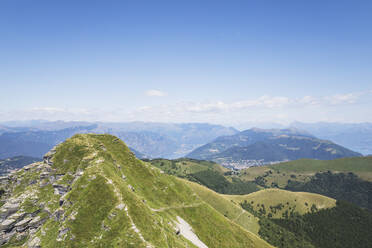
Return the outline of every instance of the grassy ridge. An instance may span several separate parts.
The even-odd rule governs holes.
[[[278,189],[266,189],[246,195],[225,195],[224,197],[229,200],[239,203],[247,202],[252,206],[254,211],[257,212],[262,213],[263,216],[275,218],[282,218],[285,214],[289,215],[292,211],[300,214],[304,214],[310,212],[313,205],[315,205],[316,209],[330,208],[335,206],[336,202],[334,199],[317,194],[302,192],[294,192]]]
[[[237,224],[232,222],[198,196],[188,184],[173,176],[168,175],[147,163],[137,160],[123,142],[113,136],[107,135],[75,135],[75,136],[58,146],[53,158],[53,166],[52,177],[59,176],[55,184],[72,188],[63,198],[55,194],[51,184],[41,187],[32,181],[40,179],[40,171],[36,170],[24,171],[19,171],[19,186],[12,185],[11,196],[24,195],[31,195],[23,201],[24,208],[31,213],[37,212],[44,217],[45,222],[32,237],[28,237],[22,242],[28,242],[36,237],[40,239],[41,247],[195,247],[191,242],[175,232],[175,221],[177,216],[181,216],[191,225],[196,235],[209,247],[271,247],[267,243]],[[43,182],[48,183],[48,178]]]

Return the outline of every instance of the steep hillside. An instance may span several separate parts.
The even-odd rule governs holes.
[[[236,223],[240,225],[249,231],[258,234],[259,228],[258,223],[259,219],[250,213],[244,210],[239,206],[234,203],[223,195],[217,193],[203,186],[193,182],[185,181],[198,196],[222,214],[227,218]]]
[[[357,156],[361,155],[329,141],[317,139],[306,133],[302,133],[297,130],[288,129],[278,130],[272,130],[250,129],[236,135],[218,138],[213,142],[196,149],[187,156],[191,158],[210,160],[220,163],[226,166],[237,167],[245,167],[253,165],[259,165],[281,161],[294,160],[302,158],[329,159]]]
[[[183,181],[175,177],[164,174],[157,168],[136,159],[124,143],[113,135],[76,135],[59,145],[45,156],[43,162],[31,164],[16,172],[1,181],[4,192],[1,196],[2,205],[0,209],[0,239],[3,247],[16,247],[25,244],[29,247],[198,247],[270,247],[267,243],[237,224],[229,220],[203,200]]]

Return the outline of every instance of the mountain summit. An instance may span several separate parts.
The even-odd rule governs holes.
[[[1,179],[1,184],[4,189],[1,193],[0,224],[0,245],[36,247],[235,247],[272,247],[257,236],[227,219],[196,195],[190,187],[180,179],[166,174],[147,163],[138,160],[123,142],[114,136],[108,135],[78,134],[53,149],[44,156],[44,161],[31,164]]]

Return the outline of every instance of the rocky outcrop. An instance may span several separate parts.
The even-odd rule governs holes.
[[[35,237],[33,239],[28,242],[27,247],[30,248],[37,248],[41,247],[40,242],[41,242],[40,239],[41,238]]]
[[[60,195],[62,196],[64,195],[72,189],[70,188],[72,187],[63,185],[55,183],[52,185],[54,189],[54,194]]]
[[[11,199],[5,203],[0,209],[0,219],[2,220],[14,213],[18,211],[20,205],[19,201],[18,201]]]
[[[42,224],[46,219],[44,216],[44,220],[42,217],[36,214],[40,213],[41,209],[39,209],[33,212],[25,212],[22,205],[25,201],[25,199],[29,199],[32,194],[24,194],[16,198],[12,198],[7,200],[5,204],[0,208],[0,245],[4,244],[14,237],[18,240],[28,236],[36,232],[36,231]],[[37,247],[36,245],[31,247]]]
[[[55,147],[53,148],[49,151],[49,152],[45,154],[43,158],[43,162],[48,165],[53,165],[53,161],[52,160],[53,156],[56,152],[56,147]]]
[[[55,169],[53,167],[53,156],[56,151],[54,148],[44,156],[43,162],[35,163],[26,166],[21,170],[13,172],[6,177],[1,178],[0,183],[6,185],[7,191],[11,192],[22,183],[26,185],[20,185],[25,188],[36,183],[39,186],[31,190],[26,190],[15,198],[13,197],[9,198],[5,197],[5,202],[0,209],[0,247],[15,238],[17,240],[28,238],[26,246],[35,248],[40,247],[40,238],[35,236],[35,233],[40,229],[42,225],[48,218],[53,216],[58,220],[63,219],[64,211],[61,207],[52,213],[47,206],[47,204],[36,204],[38,197],[38,191],[39,189],[48,185],[52,185],[54,189],[54,193],[62,198],[64,196],[71,190],[71,187],[57,182],[63,175],[57,174]],[[26,172],[28,176],[33,175],[32,179],[24,180],[23,176]],[[29,209],[25,209],[28,204],[34,205]]]

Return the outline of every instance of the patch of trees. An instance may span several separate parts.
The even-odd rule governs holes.
[[[337,201],[334,208],[319,210],[315,209],[310,213],[304,215],[300,215],[295,212],[289,215],[285,215],[280,219],[267,218],[259,211],[254,211],[253,204],[246,201],[241,204],[242,208],[260,218],[259,222],[260,228],[259,233],[260,237],[276,247],[285,248],[299,247],[336,248],[346,247],[361,248],[372,247],[372,237],[371,233],[372,227],[372,213],[357,206],[343,201]]]
[[[241,207],[246,210],[253,214],[257,217],[261,218],[262,217],[266,217],[271,218],[275,215],[281,211],[282,211],[282,213],[281,217],[283,218],[287,218],[291,216],[293,216],[297,214],[296,207],[296,205],[292,206],[289,206],[289,202],[286,203],[286,204],[288,208],[284,212],[285,205],[281,203],[273,206],[270,205],[267,210],[265,206],[266,205],[260,203],[254,204],[253,200],[250,203],[245,200],[244,202],[240,203]],[[316,211],[316,205],[315,207],[314,203],[315,209],[312,209],[312,211]]]
[[[302,215],[297,215],[284,219],[272,219],[273,222],[295,235],[299,240],[306,240],[311,243],[316,247],[321,248],[333,248],[344,247],[363,248],[372,247],[372,237],[371,233],[372,227],[372,213],[347,202],[337,200],[336,207]]]
[[[276,247],[283,248],[314,248],[314,246],[303,237],[297,236],[293,233],[282,227],[274,223],[271,219],[265,218],[260,218],[259,223],[260,227],[259,234],[261,238],[262,238],[272,245]]]
[[[367,208],[372,210],[372,183],[365,181],[361,180],[358,176],[352,173],[333,173],[329,171],[324,173],[317,173],[310,181],[305,183],[296,181],[288,180],[288,184],[285,188],[286,190],[308,192],[315,193],[323,195],[339,200],[347,201],[351,203],[355,204],[363,208]]]
[[[265,240],[272,245],[279,248],[314,248],[314,246],[309,242],[302,237],[298,237],[293,233],[273,222],[272,219],[265,217],[261,209],[264,209],[264,205],[260,203],[259,211],[255,211],[253,207],[253,202],[243,201],[245,202],[241,203],[242,208],[251,213],[260,219],[259,222],[260,228],[258,233],[261,238]],[[283,204],[279,204],[275,206],[270,206],[270,209],[283,209]],[[269,213],[269,218],[272,213]]]
[[[266,185],[267,179],[266,181],[265,176],[260,176],[256,177],[254,182],[258,185],[266,188],[267,187]]]

